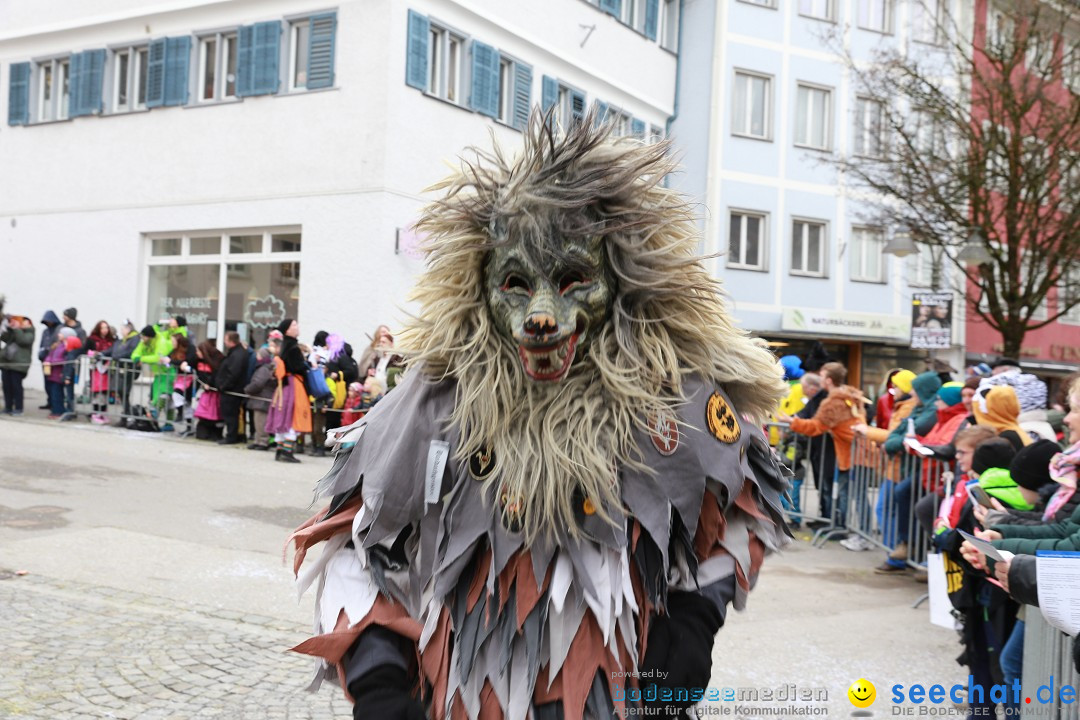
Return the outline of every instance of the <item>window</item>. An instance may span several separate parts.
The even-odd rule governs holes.
[[[229,237],[228,250],[229,254],[238,254],[257,253],[262,252],[263,239],[263,235],[233,235]]]
[[[795,144],[804,147],[822,150],[829,150],[831,146],[831,90],[799,83],[797,93]]]
[[[173,237],[169,238],[154,238],[151,243],[151,252],[152,256],[169,256],[180,255],[180,251],[181,245],[180,238]]]
[[[301,249],[301,237],[300,233],[288,233],[284,234],[276,234],[272,235],[272,239],[271,252],[299,252]]]
[[[1080,270],[1074,268],[1072,271],[1062,274],[1057,288],[1058,306],[1058,311],[1066,305],[1073,302],[1077,303],[1059,317],[1058,322],[1074,325],[1080,325]]]
[[[756,5],[762,7],[775,9],[776,5],[775,0],[741,0],[739,1],[747,4]]]
[[[465,42],[464,37],[453,33],[447,29],[431,24],[428,48],[428,58],[429,76],[427,88],[429,93],[455,104],[460,104],[461,100],[459,89],[461,84],[462,52]]]
[[[499,86],[498,119],[505,124],[510,124],[512,121],[513,103],[513,62],[509,59],[504,57],[500,58],[499,71]]]
[[[622,0],[622,22],[640,33],[645,34],[646,30],[645,26],[646,20],[647,7],[649,0]]]
[[[41,122],[46,121],[67,119],[69,115],[70,97],[70,62],[68,57],[43,61],[38,64],[37,85],[38,91],[37,114],[36,121]]]
[[[1004,56],[1010,53],[1014,45],[1015,33],[1015,23],[1009,14],[999,8],[989,7],[987,14],[986,46],[988,50],[1000,56]]]
[[[148,65],[148,48],[141,48],[135,51],[135,57],[136,67],[134,75],[137,83],[135,109],[142,109],[146,107],[147,91]]]
[[[858,0],[857,14],[858,18],[858,26],[863,29],[884,33],[892,33],[892,0]]]
[[[215,236],[211,237],[191,237],[189,240],[189,255],[216,255],[221,254],[221,236]]]
[[[741,71],[736,71],[735,78],[733,113],[733,134],[762,139],[771,139],[771,102],[772,94],[770,77]]]
[[[649,131],[647,142],[651,144],[663,141],[665,132],[663,128],[655,125],[651,125]]]
[[[835,4],[834,0],[799,0],[799,14],[808,17],[831,22],[835,22]]]
[[[913,39],[918,42],[937,45],[942,43],[943,35],[943,16],[946,0],[912,0],[913,26]]]
[[[293,23],[290,28],[291,39],[290,44],[291,49],[290,54],[289,86],[290,90],[307,88],[308,72],[308,58],[310,39],[310,21],[306,20]]]
[[[935,261],[931,246],[923,243],[916,243],[917,251],[905,258],[907,267],[907,283],[909,287],[920,287],[929,288],[933,287]]]
[[[870,157],[879,157],[882,149],[884,105],[880,102],[866,97],[858,97],[856,100],[854,137],[854,152],[858,155]]]
[[[927,110],[916,110],[911,114],[915,124],[912,140],[915,149],[928,158],[935,158],[947,155],[947,146],[943,124]]]
[[[114,61],[113,86],[114,90],[113,107],[115,112],[122,112],[130,109],[130,87],[132,75],[132,50],[122,50],[114,53]]]
[[[766,215],[733,210],[730,215],[728,254],[727,266],[732,268],[756,270],[765,270],[765,229]]]
[[[819,277],[824,277],[826,273],[825,247],[826,241],[826,227],[824,222],[796,219],[793,221],[791,261],[791,274]]]
[[[850,273],[852,281],[881,283],[885,282],[884,271],[884,248],[885,242],[883,233],[880,229],[870,228],[853,228],[850,249]]]
[[[199,85],[198,100],[202,102],[221,100],[236,97],[237,64],[238,43],[236,34],[219,34],[201,38],[199,48]]]
[[[524,130],[527,125],[531,102],[532,68],[504,55],[499,55],[497,108],[496,119],[519,130]]]
[[[678,52],[679,24],[679,8],[680,0],[663,0],[663,10],[661,14],[661,20],[662,26],[660,34],[661,42],[662,47],[673,52]]]
[[[1029,73],[1052,75],[1052,61],[1053,43],[1049,42],[1039,31],[1029,30],[1025,40],[1025,66]]]

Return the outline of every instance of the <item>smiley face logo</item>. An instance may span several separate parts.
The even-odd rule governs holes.
[[[860,678],[849,687],[847,694],[850,701],[856,708],[866,708],[873,704],[876,698],[876,690],[873,684],[864,679]]]

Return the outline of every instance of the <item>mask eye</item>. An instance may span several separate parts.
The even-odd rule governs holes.
[[[588,280],[585,276],[577,272],[567,272],[560,278],[559,285],[560,293],[564,293],[580,285],[587,284]]]
[[[504,280],[501,288],[504,292],[521,291],[531,295],[531,288],[527,280],[517,273],[509,273]]]

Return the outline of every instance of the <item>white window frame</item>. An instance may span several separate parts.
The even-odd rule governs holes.
[[[307,80],[309,73],[309,68],[304,69],[304,80],[302,84],[297,82],[299,39],[302,33],[307,33],[307,42],[310,46],[310,17],[296,18],[289,21],[288,64],[287,86],[288,92],[305,91],[307,87]],[[307,58],[306,53],[303,61],[306,66]]]
[[[750,5],[767,9],[777,9],[777,5],[776,0],[738,0],[739,2]]]
[[[793,216],[791,226],[791,255],[789,273],[794,276],[821,278],[828,278],[828,222],[824,220],[797,216]],[[820,228],[820,235],[818,265],[819,271],[807,270],[810,258],[809,241],[809,232],[812,225]],[[796,249],[795,251],[797,227],[801,225],[802,231],[798,239],[800,248],[799,257],[801,268],[796,268]]]
[[[833,120],[833,101],[834,89],[830,87],[799,81],[796,86],[795,109],[794,121],[796,125],[794,135],[794,146],[802,148],[825,152],[832,152]],[[811,144],[813,126],[812,122],[813,114],[808,106],[807,119],[807,127],[803,128],[807,134],[806,142],[799,141],[798,112],[798,93],[802,87],[812,92],[823,92],[825,99],[823,126],[823,134],[825,145],[820,147]]]
[[[773,112],[772,108],[773,84],[774,78],[770,75],[750,70],[736,69],[732,93],[732,135],[758,140],[773,141]],[[755,79],[764,80],[764,104],[763,135],[754,134],[751,130],[753,122],[752,115],[753,102],[750,90]],[[736,101],[737,88],[740,82],[745,82],[747,86],[746,99],[746,106],[741,113]],[[744,129],[739,130],[739,119],[740,113],[745,124]]]
[[[866,226],[852,226],[849,271],[851,281],[858,282],[880,284],[885,284],[887,276],[886,267],[887,259],[883,251],[885,244],[885,235],[881,228]],[[871,241],[877,246],[878,260],[878,277],[872,277],[867,271],[867,265],[866,258],[871,256],[866,245],[867,241]]]
[[[991,2],[987,6],[986,34],[984,40],[984,45],[990,45],[992,40],[995,48],[1000,45],[1002,56],[1015,45],[1015,22],[1005,11],[997,7]]]
[[[147,61],[149,45],[137,43],[109,46],[108,92],[109,104],[108,112],[115,114],[122,114],[146,109],[145,100],[146,87],[140,83],[140,76]],[[121,55],[128,56],[128,64],[126,84],[127,104],[122,106],[119,102],[120,88],[119,68]],[[143,102],[138,101],[140,89],[143,94]]]
[[[825,15],[818,15],[808,11],[803,11],[803,0],[797,0],[798,14],[802,17],[832,23],[836,23],[836,0],[817,0],[824,3],[825,11]],[[816,0],[807,0],[813,2]]]
[[[911,0],[912,16],[912,40],[918,43],[935,46],[940,46],[944,43],[943,30],[943,24],[947,0]],[[929,17],[928,8],[924,5],[932,5],[933,17]]]
[[[34,113],[33,122],[38,123],[68,120],[70,115],[70,54],[32,60],[34,91]],[[50,76],[50,88],[51,96],[47,101],[44,97],[45,86],[44,77],[47,69]]]
[[[646,8],[647,0],[622,0],[621,7],[621,22],[639,33],[644,34]]]
[[[466,77],[465,69],[468,64],[465,58],[465,50],[469,36],[431,19],[429,34],[428,53],[429,73],[427,94],[438,98],[455,105],[464,106],[465,98]],[[456,47],[456,52],[451,52],[452,47]]]
[[[769,222],[768,224],[769,214],[764,212],[737,208],[730,208],[728,214],[728,221],[726,228],[729,235],[727,246],[727,258],[726,267],[733,269],[748,270],[764,272],[768,272]],[[757,264],[746,263],[746,230],[748,217],[756,217],[759,221],[758,251],[759,255]],[[739,258],[733,259],[730,251],[731,247],[731,221],[735,215],[740,216]]]
[[[868,96],[857,96],[854,108],[854,127],[853,150],[854,154],[861,157],[876,158],[881,158],[885,145],[885,106],[882,101]],[[877,123],[877,137],[874,139],[874,121],[873,114],[876,109],[878,114]],[[876,140],[876,147],[870,148],[870,144]]]
[[[236,49],[238,62],[238,48],[237,29],[229,29],[216,32],[197,35],[198,46],[197,63],[196,102],[202,104],[214,103],[237,99],[236,90],[236,77],[234,76],[232,84],[232,93],[229,95],[228,64],[228,49],[230,44]],[[207,59],[206,54],[206,41],[213,41],[215,45],[214,56],[211,60],[214,68],[213,89],[213,96],[209,98],[203,97],[205,75]]]
[[[949,156],[944,126],[927,110],[920,108],[912,108],[910,115],[915,124],[912,137],[914,149],[932,157],[945,157]]]
[[[679,39],[680,7],[680,0],[661,0],[662,4],[659,14],[658,31],[657,37],[662,48],[674,52],[678,52]]]
[[[1060,299],[1064,296],[1067,300],[1070,282],[1066,276],[1071,274],[1072,278],[1072,285],[1074,293],[1080,294],[1080,268],[1075,268],[1069,273],[1064,273],[1059,281],[1057,288],[1057,297],[1059,298],[1057,308],[1059,311],[1062,303]],[[1069,325],[1080,325],[1080,304],[1077,304],[1068,311],[1058,317],[1057,322]]]
[[[915,243],[917,250],[906,258],[907,286],[913,288],[933,288],[934,260],[932,247],[924,243]]]
[[[499,92],[497,120],[504,125],[512,125],[515,88],[515,61],[508,56],[500,55],[499,78]]]
[[[857,25],[860,29],[881,34],[893,34],[894,21],[893,17],[895,9],[893,0],[856,0],[856,6],[855,10]],[[875,27],[868,24],[870,18],[865,17],[865,13],[864,8],[870,9],[871,4],[880,5],[882,13],[882,27]]]
[[[112,112],[117,113],[131,112],[136,101],[131,92],[137,54],[130,46],[111,50],[111,98],[110,107]],[[126,59],[126,74],[124,78],[120,78],[121,59]],[[120,102],[121,90],[126,98],[124,103]]]

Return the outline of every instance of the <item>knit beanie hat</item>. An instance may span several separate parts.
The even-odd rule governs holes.
[[[1009,467],[1011,477],[1018,485],[1027,489],[1037,491],[1043,486],[1052,482],[1049,469],[1051,459],[1060,452],[1060,447],[1053,441],[1042,439],[1027,446],[1018,452]]]
[[[63,313],[64,316],[71,319],[73,321],[77,319],[77,308],[71,307],[64,310]]]
[[[802,361],[797,355],[785,355],[778,360],[784,369],[784,380],[787,381],[797,380],[803,376],[805,372],[802,367]]]
[[[958,382],[949,382],[942,386],[937,393],[937,397],[947,405],[951,407],[960,403],[962,399],[961,392],[964,386]]]
[[[278,331],[284,336],[294,321],[293,318],[286,317],[277,327]]]
[[[152,338],[156,336],[156,331],[152,325],[146,325],[140,332],[140,336],[148,338]]]
[[[892,376],[892,384],[903,394],[909,394],[912,390],[912,382],[916,376],[914,372],[905,369],[901,369]]]
[[[66,326],[61,328],[58,332],[58,337],[64,338],[73,337],[77,335],[76,331],[72,328]]]
[[[1016,451],[1011,443],[1004,438],[996,437],[985,440],[977,445],[972,456],[971,469],[976,473],[981,475],[987,470],[993,468],[1010,468],[1012,462],[1016,455]]]

